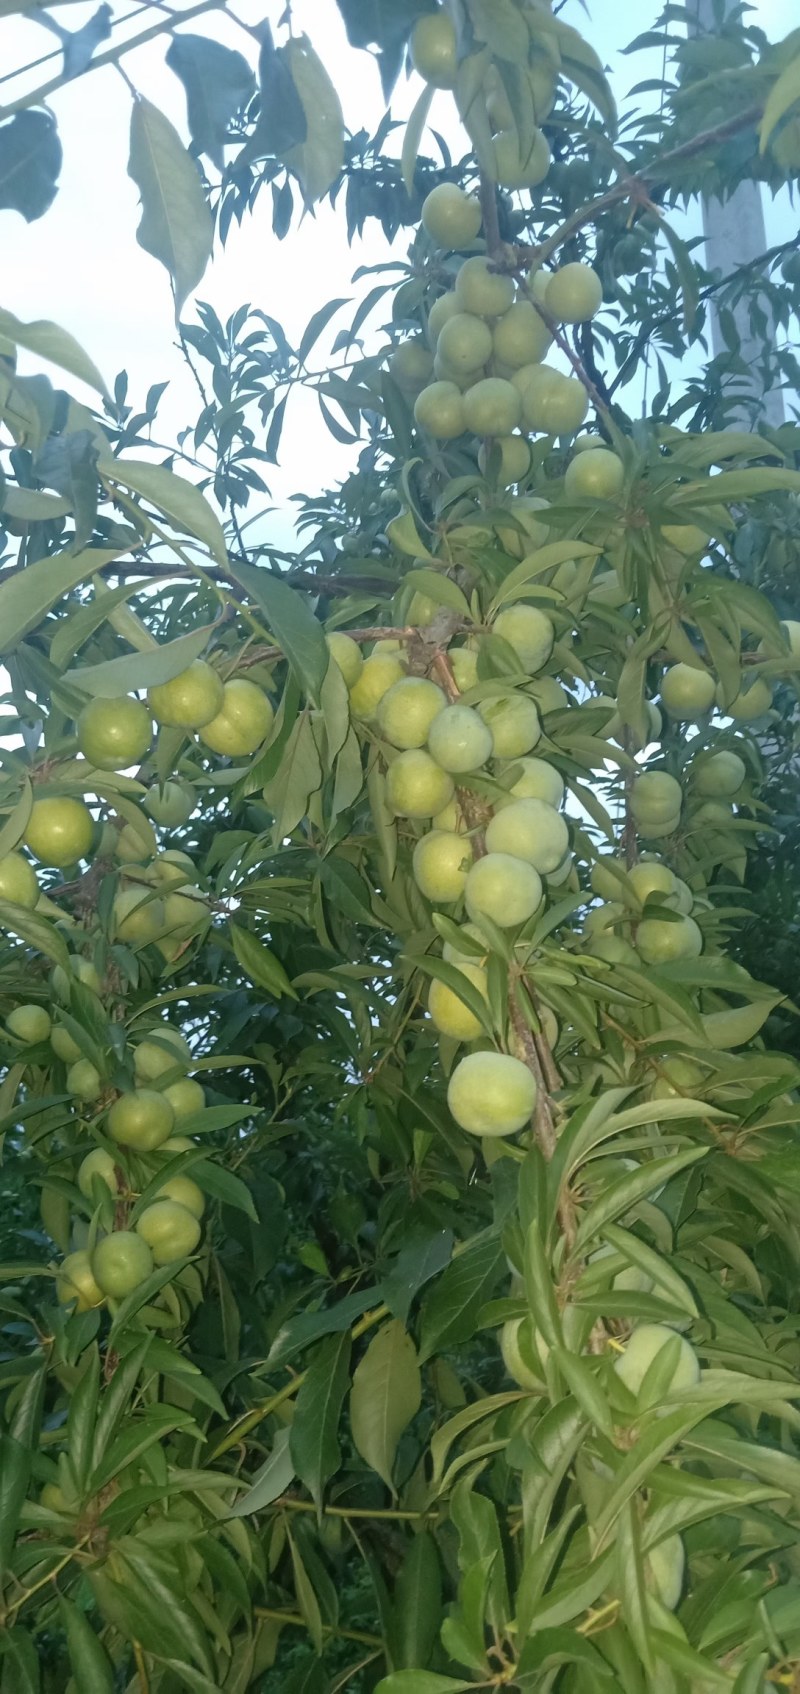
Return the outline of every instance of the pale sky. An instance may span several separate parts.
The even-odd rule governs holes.
[[[25,319],[49,316],[71,330],[89,351],[110,384],[121,367],[129,371],[129,403],[138,408],[152,382],[170,381],[161,410],[160,439],[169,439],[197,413],[197,397],[176,347],[167,274],[137,245],[138,193],[126,173],[131,96],[113,66],[67,85],[54,99],[65,154],[58,197],[44,218],[28,226],[16,213],[0,212],[0,303]],[[271,234],[271,197],[265,189],[240,231],[234,228],[197,290],[223,318],[246,301],[281,320],[290,340],[297,341],[313,311],[333,295],[357,295],[350,278],[358,265],[377,263],[389,253],[376,222],[368,224],[366,240],[347,247],[343,214],[323,204],[281,243]],[[306,30],[338,86],[348,127],[374,129],[384,109],[377,70],[369,56],[349,49],[335,0],[292,0],[295,31]],[[291,492],[313,492],[345,475],[353,452],[334,443],[321,421],[315,397],[294,393],[289,407],[279,469],[270,476],[273,503],[284,510]],[[658,73],[657,55],[622,58],[618,51],[636,27],[644,30],[660,12],[658,1],[630,10],[615,0],[594,0],[588,18],[580,0],[567,0],[562,16],[586,34],[608,65],[619,101],[633,83]],[[126,69],[138,88],[163,109],[185,135],[185,106],[182,86],[164,64],[164,38],[125,59]],[[36,24],[6,19],[0,25],[3,67],[39,57],[55,44],[52,36]],[[795,0],[757,0],[750,16],[776,41],[790,30]],[[235,25],[211,12],[187,27],[214,35],[255,59],[255,43]],[[786,239],[797,219],[787,226],[787,209],[767,203],[768,240]],[[455,140],[452,100],[440,93],[431,113],[432,123]],[[399,117],[409,110],[422,85],[402,74],[393,103]],[[241,0],[240,16],[254,24],[265,14],[260,0]],[[71,4],[67,21],[75,29],[95,9]],[[22,87],[0,82],[0,100],[12,98]],[[274,25],[284,6],[275,0],[266,9]],[[275,517],[275,539],[286,539],[286,524]],[[37,71],[34,86],[54,69],[53,63]],[[408,240],[401,233],[397,248],[402,257]],[[22,359],[21,369],[35,369],[33,361]],[[349,321],[343,313],[332,331]],[[190,301],[183,314],[192,321]]]

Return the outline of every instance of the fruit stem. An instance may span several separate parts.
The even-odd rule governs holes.
[[[353,1641],[364,1645],[383,1648],[384,1644],[382,1637],[356,1630],[341,1629],[332,1625],[322,1624],[323,1634],[339,1639]],[[256,1617],[280,1622],[286,1625],[307,1629],[307,1620],[297,1613],[256,1606],[252,1610]]]
[[[576,351],[572,348],[558,323],[538,300],[533,299],[532,303],[552,336],[556,344],[568,360],[580,382],[584,387],[598,415],[603,418],[607,426],[612,423],[611,413],[607,404],[587,372],[583,363]]]
[[[495,184],[484,171],[481,171],[479,192],[487,254],[490,259],[500,259],[503,255],[503,244],[500,233],[496,189]]]

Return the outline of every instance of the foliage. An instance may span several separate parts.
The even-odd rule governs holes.
[[[659,111],[648,101],[619,119],[600,61],[579,34],[541,4],[338,4],[352,44],[377,55],[388,96],[407,50],[424,69],[432,24],[469,144],[463,161],[424,155],[430,89],[424,89],[397,165],[380,153],[387,133],[344,137],[338,96],[312,45],[280,24],[260,32],[258,60],[157,17],[187,101],[188,152],[170,117],[134,92],[131,170],[143,200],[139,240],[169,272],[179,316],[218,237],[270,187],[276,232],[288,235],[295,207],[331,195],[350,228],[415,226],[408,259],[369,273],[353,318],[336,299],[319,307],[296,348],[260,302],[222,324],[207,304],[179,332],[203,396],[200,417],[169,449],[152,447],[161,389],[138,415],[57,323],[0,317],[0,642],[7,671],[0,801],[0,1113],[6,1148],[0,1461],[1,1691],[440,1693],[479,1686],[574,1694],[754,1693],[798,1675],[798,1076],[790,968],[747,945],[755,865],[782,862],[769,831],[791,809],[800,626],[792,620],[800,443],[796,426],[729,428],[753,379],[737,354],[742,309],[761,332],[765,380],[794,383],[798,265],[783,249],[732,279],[709,275],[679,233],[681,208],[704,188],[797,178],[798,36],[774,46],[745,18],[687,40],[677,4],[636,44],[667,47]],[[299,550],[281,555],[253,536],[294,387],[313,387],[332,435],[357,450],[343,487],[297,495]],[[61,143],[36,91],[0,113],[0,206],[37,218],[56,193]],[[105,7],[63,42],[62,81],[127,56]],[[435,241],[429,189],[478,190],[482,234],[451,250]],[[434,344],[455,282],[463,311],[456,370]],[[17,372],[18,348],[54,366],[65,387]],[[711,306],[726,326],[726,356],[704,352]],[[312,357],[333,321],[340,323],[331,368]],[[638,416],[645,369],[659,378],[645,418]],[[74,378],[94,387],[95,411],[71,396]],[[510,355],[517,322],[539,352]],[[381,346],[366,325],[389,312]]]

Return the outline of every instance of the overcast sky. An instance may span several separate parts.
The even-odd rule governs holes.
[[[14,213],[0,212],[0,303],[26,319],[50,316],[69,328],[87,348],[110,382],[123,366],[130,376],[129,401],[138,407],[151,383],[170,379],[159,432],[166,439],[196,414],[197,399],[176,349],[167,274],[136,244],[137,191],[126,174],[131,97],[118,73],[109,66],[67,87],[54,99],[65,155],[59,194],[47,216],[30,226]],[[342,215],[324,204],[281,244],[271,235],[269,194],[265,192],[209,269],[198,291],[223,317],[247,301],[282,321],[290,339],[297,339],[313,311],[331,296],[353,294],[351,276],[358,265],[377,262],[388,253],[376,223],[369,223],[365,240],[348,249]],[[374,129],[384,109],[377,70],[367,55],[350,50],[334,0],[292,0],[295,30],[306,30],[339,88],[348,127]],[[272,500],[284,509],[291,491],[325,487],[345,472],[351,454],[333,442],[321,422],[315,399],[293,395],[279,469],[271,478]],[[659,14],[657,0],[632,8],[613,0],[594,0],[588,17],[579,0],[568,0],[561,16],[583,31],[609,65],[619,101],[634,82],[659,73],[655,56],[622,59],[619,51],[635,27],[646,29]],[[125,60],[132,81],[186,133],[183,89],[164,63],[165,41],[160,39]],[[42,27],[5,18],[0,25],[3,70],[51,51],[55,41]],[[752,15],[774,41],[793,27],[796,0],[756,0]],[[213,11],[188,27],[213,34],[254,58],[254,41]],[[797,222],[784,206],[767,208],[769,240],[785,239]],[[401,77],[394,106],[404,116],[420,91],[419,79]],[[453,132],[452,101],[438,94],[431,116],[436,127]],[[261,0],[240,0],[240,16],[252,24],[265,14]],[[75,29],[95,8],[69,6],[68,24]],[[266,9],[274,24],[284,7],[275,0]],[[53,63],[38,70],[32,86],[54,71]],[[0,101],[21,89],[0,83]]]

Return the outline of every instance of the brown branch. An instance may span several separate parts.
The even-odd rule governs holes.
[[[533,299],[532,303],[548,329],[558,347],[568,360],[598,413],[606,422],[610,422],[610,414],[608,405],[585,368],[579,356],[570,345],[559,324],[538,300]]]
[[[496,186],[486,173],[481,170],[479,192],[484,232],[488,256],[493,259],[500,257],[504,249],[499,226]]]

